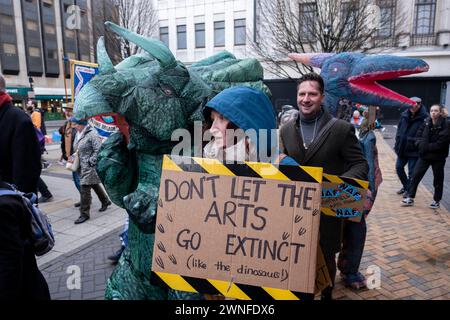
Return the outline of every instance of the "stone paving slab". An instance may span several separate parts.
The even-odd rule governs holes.
[[[97,238],[67,253],[62,254],[48,262],[41,265],[40,268],[48,283],[52,299],[57,300],[103,300],[106,281],[110,276],[114,269],[114,267],[107,258],[107,256],[114,253],[120,246],[118,235],[122,229],[119,227],[102,236],[100,242]],[[70,289],[66,283],[73,284],[70,277],[74,275],[73,270],[74,266],[79,268],[81,272],[81,284],[79,289],[75,288]]]

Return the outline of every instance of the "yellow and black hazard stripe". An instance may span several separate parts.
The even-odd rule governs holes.
[[[314,300],[314,294],[295,292],[287,290],[239,284],[232,282],[209,279],[203,279],[173,274],[158,272],[152,272],[151,277],[151,283],[164,288],[169,289],[188,292],[215,295],[222,295],[229,298],[233,298],[241,300]]]
[[[231,176],[241,176],[253,178],[260,178],[270,180],[295,181],[299,181],[311,183],[322,183],[322,168],[301,166],[288,166],[282,165],[276,166],[270,163],[257,163],[253,162],[231,163],[223,163],[218,160],[212,159],[184,157],[178,156],[173,156],[165,155],[163,163],[163,170],[186,172],[193,172]]]
[[[182,172],[192,172],[228,176],[240,176],[254,178],[260,178],[268,180],[295,181],[299,181],[311,183],[322,183],[322,168],[311,167],[274,165],[270,163],[256,163],[252,162],[234,163],[223,163],[215,159],[196,158],[165,155],[163,162],[163,170]],[[194,278],[175,274],[171,274],[160,272],[152,272],[151,280],[152,284],[170,289],[189,292],[223,296],[243,300],[310,300],[314,298],[314,294],[295,292],[288,290],[265,287],[253,286],[218,280]]]
[[[367,190],[369,187],[369,182],[367,181],[362,180],[358,179],[339,176],[335,175],[332,175],[324,173],[323,176],[323,182],[327,182],[341,184],[345,184],[361,189]],[[335,210],[325,207],[321,207],[321,212],[326,215],[335,217],[338,216],[338,215]],[[357,215],[353,217],[360,217],[362,213],[361,212]]]
[[[369,182],[363,180],[345,177],[333,175],[331,175],[324,173],[323,176],[323,182],[328,182],[341,184],[345,183],[351,185],[355,187],[360,188],[367,190],[369,186]]]

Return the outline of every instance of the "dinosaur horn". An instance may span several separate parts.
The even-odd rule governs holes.
[[[107,21],[105,24],[107,28],[108,28],[123,38],[135,44],[144,50],[160,62],[161,66],[164,68],[168,68],[177,64],[175,58],[171,52],[161,41],[153,39],[149,39],[130,31],[115,24],[111,22]]]
[[[110,58],[106,50],[103,37],[100,37],[97,44],[97,59],[99,66],[99,73],[102,74],[114,73],[116,71]]]
[[[321,68],[324,62],[328,59],[335,54],[331,53],[327,53],[307,54],[291,53],[287,56],[293,60],[302,63],[302,64],[314,67]]]

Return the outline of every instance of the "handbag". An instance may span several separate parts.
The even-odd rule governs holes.
[[[78,151],[72,155],[72,160],[74,161],[70,162],[68,161],[66,165],[66,169],[70,170],[68,171],[76,172],[78,169],[80,165]]]

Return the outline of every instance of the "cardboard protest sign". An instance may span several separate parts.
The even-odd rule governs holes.
[[[355,222],[359,222],[361,219],[367,191],[368,187],[368,182],[362,180],[336,176],[333,175],[323,174],[322,191],[322,206],[321,210],[323,214],[340,218],[348,218]]]
[[[322,168],[283,166],[277,168],[267,163],[224,164],[210,159],[173,157],[165,156],[161,181],[152,269],[152,281],[157,281],[177,290],[217,294],[239,299],[311,299],[316,291],[316,266],[320,217]]]

